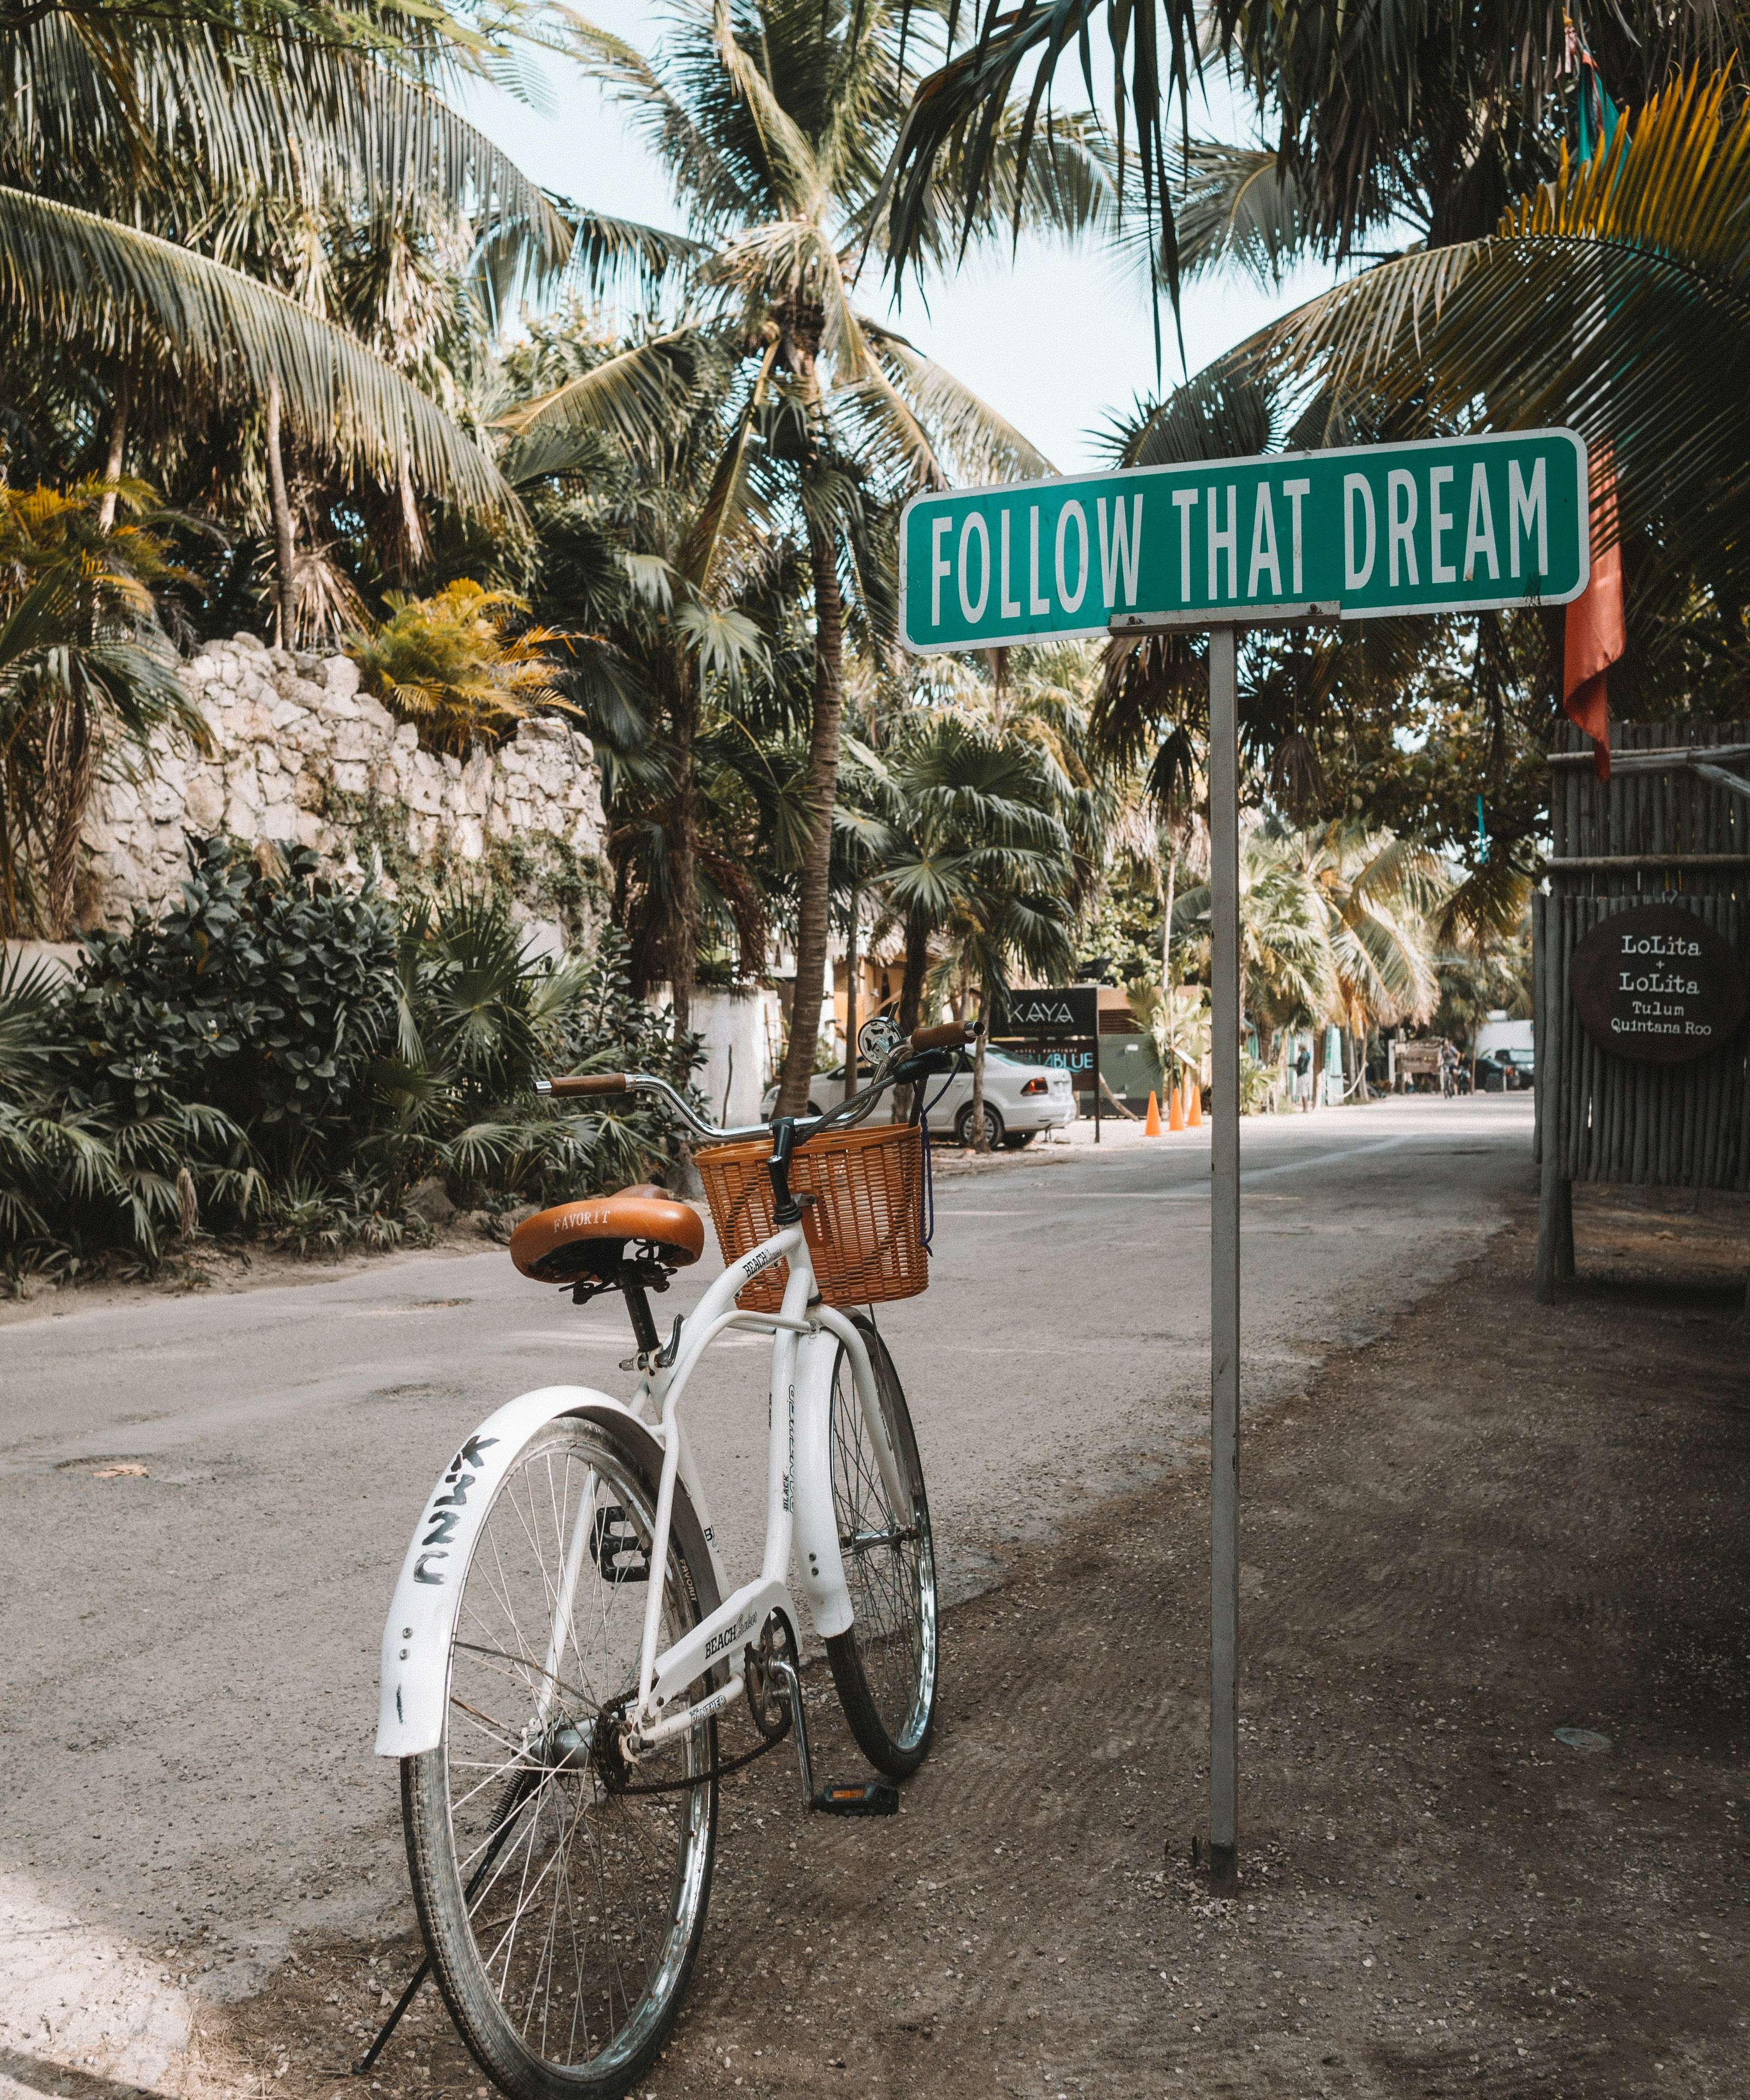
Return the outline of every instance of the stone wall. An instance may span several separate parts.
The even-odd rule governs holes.
[[[557,719],[533,719],[496,751],[478,750],[465,762],[421,749],[415,732],[359,689],[359,670],[349,658],[286,654],[244,635],[209,644],[184,667],[185,681],[212,735],[213,749],[203,755],[183,744],[159,752],[154,778],[104,783],[86,831],[90,858],[81,916],[85,924],[124,925],[134,904],[155,907],[174,894],[187,867],[184,836],[226,831],[248,844],[295,842],[314,848],[340,873],[361,873],[376,850],[390,876],[419,864],[443,869],[502,858],[520,871],[525,911],[536,918],[553,916],[539,891],[544,867],[589,867],[602,847],[602,818],[590,744]]]

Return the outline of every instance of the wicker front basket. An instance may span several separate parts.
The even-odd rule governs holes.
[[[828,1133],[796,1149],[789,1177],[794,1193],[812,1193],[817,1200],[804,1207],[804,1224],[822,1296],[839,1308],[904,1299],[928,1287],[928,1251],[922,1242],[922,1150],[919,1129],[913,1124],[888,1124]],[[771,1155],[769,1141],[760,1140],[703,1149],[695,1155],[725,1263],[740,1259],[774,1233],[772,1190],[765,1165]],[[751,1310],[777,1311],[788,1276],[788,1263],[778,1263],[743,1289],[737,1303]]]

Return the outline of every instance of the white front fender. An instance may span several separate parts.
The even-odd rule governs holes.
[[[461,1447],[430,1495],[404,1560],[382,1638],[379,1727],[375,1746],[377,1754],[399,1758],[434,1748],[440,1740],[446,1701],[450,1643],[464,1582],[484,1514],[500,1480],[527,1444],[548,1422],[571,1414],[611,1414],[660,1462],[660,1451],[650,1428],[619,1401],[593,1388],[554,1385],[518,1396],[491,1415]]]

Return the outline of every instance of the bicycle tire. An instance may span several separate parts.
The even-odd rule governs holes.
[[[599,1718],[635,1692],[657,1489],[634,1442],[596,1420],[564,1416],[538,1433],[498,1485],[471,1551],[452,1639],[443,1736],[436,1748],[401,1761],[403,1822],[416,1906],[439,1984],[457,2028],[483,2071],[514,2100],[619,2100],[646,2074],[663,2044],[685,1993],[708,1909],[717,1816],[716,1724],[708,1719],[639,1760],[638,1780],[713,1774],[669,1795],[630,1795]],[[684,1487],[677,1482],[664,1588],[664,1643],[715,1609],[719,1599],[702,1532]],[[579,1568],[572,1626],[549,1673],[556,1568],[568,1546]]]
[[[838,1696],[852,1735],[873,1767],[889,1777],[905,1778],[916,1771],[927,1754],[933,1732],[939,1675],[939,1625],[933,1545],[922,1467],[911,1418],[893,1359],[871,1319],[855,1319],[869,1351],[886,1429],[910,1494],[910,1511],[893,1512],[873,1456],[844,1347],[841,1343],[834,1372],[831,1444],[834,1510],[854,1616],[851,1629],[825,1643]]]

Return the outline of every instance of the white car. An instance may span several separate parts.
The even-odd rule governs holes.
[[[993,1048],[986,1048],[985,1072],[985,1115],[989,1144],[1015,1149],[1027,1145],[1041,1131],[1063,1129],[1075,1119],[1078,1110],[1068,1072],[1030,1061]],[[926,1098],[932,1135],[952,1135],[962,1145],[972,1143],[972,1108],[973,1080],[969,1052],[967,1070],[950,1079],[936,1078],[929,1081]],[[808,1114],[822,1114],[844,1099],[844,1071],[842,1065],[813,1078]],[[774,1083],[763,1097],[761,1115],[769,1118],[775,1110],[778,1088]],[[893,1114],[893,1092],[876,1105],[873,1120],[887,1120]],[[865,1080],[873,1076],[873,1066],[863,1065]]]

